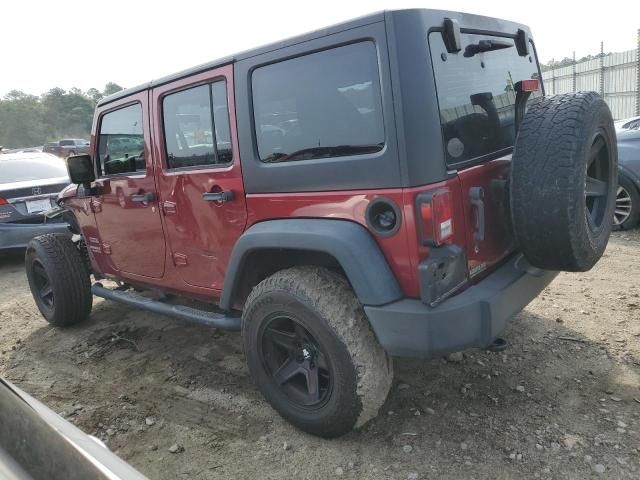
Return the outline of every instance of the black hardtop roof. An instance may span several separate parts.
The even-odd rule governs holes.
[[[376,12],[286,39],[215,60],[202,64],[129,88],[119,91],[100,100],[97,105],[101,106],[136,93],[199,73],[226,65],[261,54],[273,51],[329,35],[366,25],[383,21],[386,14],[402,13],[415,14],[427,13],[436,18],[449,17],[468,20],[487,27],[486,30],[499,30],[498,26],[502,27],[509,26],[514,34],[519,27],[529,31],[528,27],[520,24],[495,18],[450,11],[433,9],[396,9]]]

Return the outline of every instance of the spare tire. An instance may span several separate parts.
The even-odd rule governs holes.
[[[579,92],[540,98],[530,103],[519,130],[513,155],[510,182],[510,198],[514,234],[521,250],[531,264],[542,269],[572,271],[587,271],[600,259],[606,247],[612,227],[617,181],[617,154],[616,137],[611,113],[606,103],[595,92]]]

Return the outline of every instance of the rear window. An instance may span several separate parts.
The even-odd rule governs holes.
[[[373,42],[361,42],[299,57],[258,68],[252,75],[253,106],[258,153],[263,162],[279,162],[294,161],[378,152],[384,147],[384,129],[379,72],[376,48]]]
[[[534,55],[519,56],[513,39],[486,35],[461,34],[462,50],[457,53],[447,53],[441,33],[433,32],[429,36],[440,114],[440,118],[447,160],[449,164],[492,158],[495,154],[513,146],[515,139],[515,84],[519,81],[529,79],[539,79],[538,66]],[[503,48],[473,54],[473,46],[484,40],[490,40],[502,43]],[[530,98],[541,95],[539,91],[533,93]]]
[[[17,182],[41,180],[67,177],[67,171],[64,162],[56,157],[46,154],[42,158],[30,157],[32,158],[19,156],[14,159],[4,160],[0,161],[0,184],[4,184]]]
[[[226,81],[218,81],[212,84],[202,85],[168,95],[163,99],[163,114],[167,163],[169,169],[217,165],[226,165],[232,161],[232,155]]]

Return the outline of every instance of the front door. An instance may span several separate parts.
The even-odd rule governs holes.
[[[161,165],[158,177],[158,187],[166,231],[174,267],[184,282],[190,285],[222,290],[224,274],[232,249],[245,227],[247,216],[237,143],[236,132],[230,125],[236,125],[233,92],[232,66],[227,66],[153,89],[154,138],[160,150]]]
[[[96,160],[97,176],[95,183],[98,195],[90,200],[97,222],[102,252],[116,271],[138,276],[160,278],[164,275],[165,253],[165,241],[158,204],[158,196],[155,184],[148,112],[148,90],[126,99],[123,104],[112,106],[99,114],[94,156]]]

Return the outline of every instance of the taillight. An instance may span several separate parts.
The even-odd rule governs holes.
[[[6,205],[8,204],[7,200],[2,197],[0,197],[0,205]]]
[[[454,233],[453,216],[452,196],[449,188],[441,188],[430,192],[424,192],[418,195],[416,199],[417,214],[418,218],[420,239],[423,245],[434,246],[439,246],[452,239]]]

